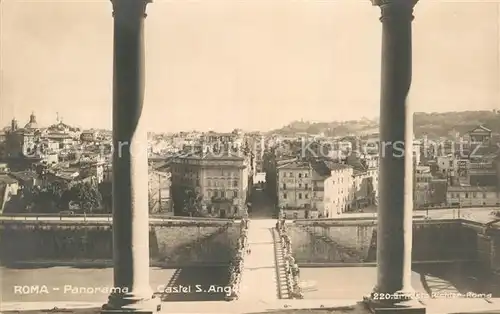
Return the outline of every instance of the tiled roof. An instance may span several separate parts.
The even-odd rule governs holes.
[[[285,163],[283,164],[278,166],[279,169],[308,169],[309,167],[309,163],[307,162],[295,161],[291,161],[287,163]]]
[[[331,161],[325,160],[327,161],[324,161],[327,167],[332,171],[344,170],[347,169],[352,168],[351,166],[343,164],[337,162]]]
[[[202,159],[208,159],[212,160],[216,159],[221,160],[244,160],[243,153],[241,152],[242,153],[234,152],[236,153],[231,152],[227,151],[229,152],[219,153],[214,153],[210,152],[203,154]]]
[[[356,176],[366,174],[366,171],[365,170],[361,170],[354,168],[353,171],[353,175]]]
[[[476,130],[480,129],[487,132],[491,132],[491,130],[482,125],[480,125],[476,127],[472,130],[468,132],[471,133],[475,131]]]
[[[32,180],[37,177],[37,174],[33,172],[29,171],[23,171],[19,172],[11,172],[10,175],[16,179],[18,179],[22,181],[28,181]]]

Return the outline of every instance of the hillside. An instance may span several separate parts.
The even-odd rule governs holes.
[[[461,112],[425,113],[414,113],[414,132],[417,137],[427,134],[431,137],[437,137],[446,136],[454,132],[458,132],[463,134],[479,125],[483,125],[489,128],[495,133],[500,133],[500,111],[465,111]],[[325,122],[321,122],[295,121],[277,130],[271,131],[270,133],[289,135],[301,132],[312,134],[323,133],[328,136],[336,136],[363,135],[377,133],[379,124],[377,120],[363,118],[361,120]]]

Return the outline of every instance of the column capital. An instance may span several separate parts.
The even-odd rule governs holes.
[[[146,8],[148,4],[154,2],[151,0],[110,0],[112,4],[113,8],[113,14],[112,12],[113,17],[115,16],[115,12],[119,11],[123,11],[123,10],[128,14],[138,13],[143,15],[145,17],[147,16],[146,12]]]
[[[380,19],[382,22],[389,20],[409,21],[413,20],[413,9],[416,4],[419,0],[370,0],[373,6],[380,6],[382,15]]]
[[[388,6],[392,6],[409,7],[413,8],[419,0],[370,0],[373,6],[381,6],[379,7]]]

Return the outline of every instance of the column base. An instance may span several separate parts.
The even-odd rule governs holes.
[[[396,301],[388,301],[384,302],[380,300],[374,300],[373,295],[371,296],[363,298],[363,302],[369,311],[374,314],[392,314],[396,313],[413,314],[426,314],[426,308],[418,300],[414,299],[407,299],[395,302]]]
[[[140,313],[149,314],[158,313],[161,309],[161,299],[156,297],[152,295],[148,298],[138,296],[134,294],[112,294],[109,298],[108,303],[103,305],[100,313],[104,314],[133,313]]]

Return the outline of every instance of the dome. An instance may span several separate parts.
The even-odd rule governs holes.
[[[30,116],[30,120],[29,121],[25,126],[24,128],[27,129],[37,129],[38,127],[38,125],[36,121],[36,117],[33,112]]]
[[[37,129],[38,127],[37,123],[35,122],[30,122],[26,124],[24,128],[27,129]]]

